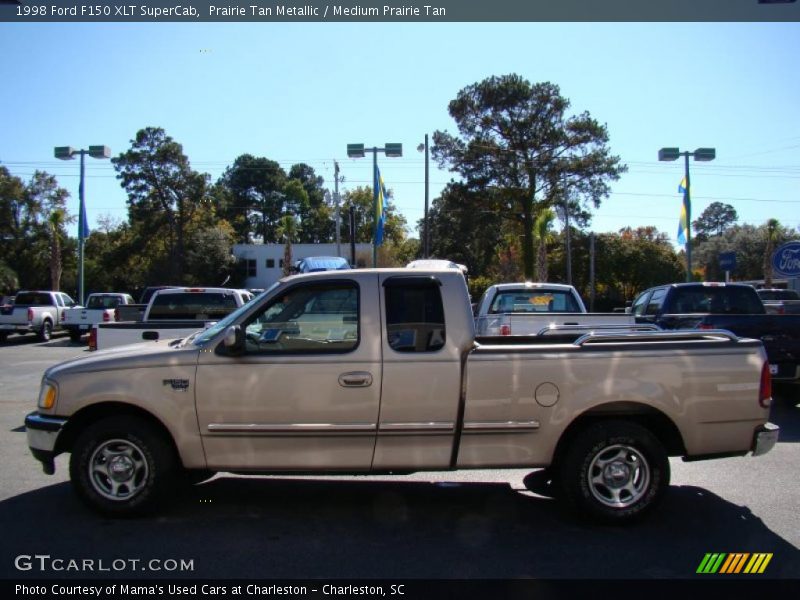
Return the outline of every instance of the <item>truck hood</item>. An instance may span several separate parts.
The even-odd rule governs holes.
[[[196,364],[199,349],[191,344],[182,347],[168,345],[175,340],[165,340],[139,343],[130,345],[116,347],[91,353],[87,356],[74,358],[54,366],[46,370],[45,377],[57,380],[59,376],[81,373],[101,372],[111,370],[148,368],[170,366],[184,366]]]

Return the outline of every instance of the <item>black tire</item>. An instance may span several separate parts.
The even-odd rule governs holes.
[[[561,492],[559,497],[580,516],[608,523],[623,523],[637,519],[652,509],[662,498],[669,485],[670,471],[668,456],[662,444],[650,431],[635,423],[617,420],[609,420],[590,425],[573,439],[571,445],[564,454],[560,463],[558,481]]]
[[[72,450],[70,461],[70,476],[73,486],[81,500],[91,508],[104,514],[114,516],[133,516],[150,513],[156,508],[161,500],[168,498],[179,478],[179,461],[169,440],[155,427],[141,418],[128,416],[116,416],[103,419],[89,426],[77,439]]]
[[[49,320],[45,319],[42,324],[37,335],[38,339],[43,342],[51,341],[53,324]]]
[[[70,331],[69,329],[69,337],[72,342],[77,343],[81,343],[82,333],[78,330],[71,329]]]
[[[1,333],[0,334],[0,343],[4,343],[7,341],[8,333],[4,332],[3,332]]]

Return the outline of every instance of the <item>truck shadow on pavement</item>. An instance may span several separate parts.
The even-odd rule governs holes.
[[[155,578],[159,577],[216,578],[693,578],[699,565],[707,552],[774,552],[764,578],[796,578],[800,570],[800,551],[771,531],[749,508],[733,504],[700,487],[672,486],[661,506],[644,521],[627,527],[587,525],[562,514],[556,502],[503,483],[440,483],[420,481],[235,477],[224,476],[187,489],[157,516],[134,519],[110,519],[97,516],[80,504],[67,483],[56,484],[0,502],[0,524],[5,538],[0,556],[0,577],[27,578]],[[16,571],[15,556],[45,554],[66,560],[103,559],[108,566],[113,559],[169,559],[194,561],[192,572],[92,572]]]
[[[776,391],[770,413],[770,421],[780,426],[779,443],[792,442],[800,442],[800,385],[791,385],[793,386],[782,385]]]

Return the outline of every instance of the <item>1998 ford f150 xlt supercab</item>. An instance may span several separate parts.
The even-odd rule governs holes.
[[[669,483],[669,455],[695,459],[765,453],[777,442],[778,428],[768,422],[771,392],[769,371],[762,343],[715,331],[584,333],[538,338],[476,338],[465,280],[458,270],[420,271],[390,269],[326,272],[289,277],[210,328],[182,340],[151,342],[101,352],[54,366],[44,373],[36,412],[25,418],[29,447],[50,474],[57,454],[70,451],[70,477],[79,495],[89,506],[108,514],[131,514],[154,508],[183,473],[223,471],[265,473],[401,473],[457,469],[550,467],[560,498],[583,514],[620,523],[644,513],[661,498]]]

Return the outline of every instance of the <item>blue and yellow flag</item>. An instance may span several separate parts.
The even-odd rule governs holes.
[[[686,177],[683,177],[683,178],[680,183],[678,189],[678,193],[685,194],[687,190],[687,184]]]
[[[687,241],[686,235],[687,225],[687,215],[685,202],[682,202],[677,237],[678,243],[681,245],[686,245]]]
[[[376,214],[375,245],[378,246],[382,244],[383,240],[383,232],[385,221],[385,204],[387,196],[383,180],[377,165],[375,165],[375,185],[374,194],[377,199],[376,210]]]

